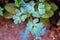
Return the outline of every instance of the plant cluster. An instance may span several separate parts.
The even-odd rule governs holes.
[[[22,22],[27,21],[25,33],[21,31],[20,34],[20,38],[21,36],[22,40],[28,40],[25,38],[29,38],[28,34],[26,37],[27,32],[29,35],[29,32],[31,32],[33,36],[34,34],[36,37],[40,37],[41,34],[42,36],[45,32],[46,28],[45,26],[49,26],[49,21],[50,23],[49,18],[52,17],[54,15],[54,11],[58,8],[57,7],[54,3],[53,6],[51,2],[49,3],[48,4],[48,0],[39,0],[35,2],[34,0],[28,1],[30,0],[14,0],[14,3],[9,3],[4,6],[5,11],[6,10],[3,14],[3,8],[0,7],[0,15],[8,19],[12,18],[13,19],[15,24],[18,24]],[[56,9],[53,8],[54,4],[55,6]]]

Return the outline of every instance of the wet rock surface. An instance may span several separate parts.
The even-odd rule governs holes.
[[[21,40],[19,33],[21,29],[22,30],[24,31],[26,26],[26,22],[22,22],[21,24],[17,24],[17,25],[13,23],[13,20],[11,19],[8,20],[1,17],[0,18],[0,40]],[[52,30],[47,29],[45,35],[41,36],[41,40],[60,40],[59,36],[60,38],[60,27],[58,28],[59,27],[55,28],[50,29]],[[34,36],[32,36],[28,39],[30,40],[34,40]]]

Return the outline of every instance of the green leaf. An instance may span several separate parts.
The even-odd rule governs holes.
[[[51,9],[51,5],[49,3],[45,2],[43,3],[45,6],[45,8],[47,11]]]
[[[54,14],[52,10],[48,10],[50,11],[45,11],[47,12],[43,15],[41,15],[41,18],[49,18],[53,16]]]
[[[3,16],[3,8],[0,7],[0,16]]]
[[[58,8],[58,6],[54,3],[51,2],[50,4],[53,11],[57,10]]]
[[[15,14],[15,9],[16,9],[13,3],[9,3],[5,5],[5,10],[12,14]]]
[[[27,2],[30,0],[25,0]]]
[[[20,7],[21,3],[21,0],[15,0],[15,5],[18,7]]]
[[[50,22],[48,18],[40,18],[40,22],[41,22],[45,25],[43,26],[49,27]]]
[[[12,14],[6,11],[5,12],[3,15],[3,17],[7,19],[10,19],[14,16]]]

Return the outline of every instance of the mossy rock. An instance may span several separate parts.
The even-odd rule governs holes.
[[[5,5],[5,10],[9,12],[11,14],[15,14],[15,9],[16,9],[14,4],[13,3],[9,3]]]

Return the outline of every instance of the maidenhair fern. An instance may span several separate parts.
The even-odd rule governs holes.
[[[40,22],[39,21],[37,18],[32,21],[28,21],[26,29],[27,31],[30,31],[33,35],[35,34],[37,37],[44,34],[45,32],[44,32],[46,30],[46,28],[45,29],[43,23]],[[39,23],[38,23],[39,22]]]
[[[39,3],[38,7],[39,13],[40,15],[45,14],[45,5],[43,3]]]
[[[15,9],[16,11],[15,10],[16,13],[13,17],[15,25],[16,24],[23,22],[27,19],[28,19],[27,22],[28,20],[27,25],[27,26],[25,30],[25,33],[23,32],[24,31],[20,31],[20,36],[22,39],[23,40],[28,40],[29,36],[24,34],[27,33],[30,33],[31,31],[31,34],[37,36],[35,37],[40,37],[40,35],[44,35],[45,33],[46,27],[43,26],[48,26],[46,25],[50,22],[48,21],[46,24],[47,19],[49,19],[52,15],[53,17],[53,13],[54,15],[52,8],[51,10],[51,5],[48,3],[44,1],[46,0],[39,0],[39,2],[38,3],[33,1],[26,2],[26,0],[15,0],[15,3],[16,7],[19,7]],[[27,0],[27,1],[28,1],[29,0]],[[29,16],[29,17],[28,18],[28,16]],[[44,19],[46,20],[43,20]],[[37,40],[37,39],[36,38],[36,40]]]
[[[16,24],[20,23],[26,20],[27,16],[26,14],[22,14],[21,10],[17,9],[16,8],[16,13],[13,17],[15,25]]]
[[[22,40],[28,40],[30,36],[28,35],[30,34],[22,31],[20,31],[20,38],[22,38]]]
[[[39,0],[39,2],[44,2],[46,0]]]
[[[14,10],[16,10],[15,13],[16,13],[13,17],[14,23],[17,24],[23,22],[27,19],[28,19],[27,22],[26,28],[25,31],[26,32],[20,31],[20,36],[22,39],[23,40],[28,40],[29,37],[27,33],[32,33],[30,34],[37,36],[35,37],[40,37],[40,36],[45,34],[46,27],[44,27],[48,25],[47,24],[49,24],[49,21],[46,23],[47,19],[48,21],[50,17],[54,15],[52,14],[54,14],[52,9],[50,8],[52,8],[50,4],[45,0],[40,0],[37,2],[32,1],[34,0],[27,2],[25,2],[29,0],[27,0],[15,0],[15,4],[17,8]],[[36,40],[38,40],[37,38]],[[28,16],[29,16],[29,17],[28,18]],[[43,20],[44,19],[46,20]],[[26,36],[26,34],[27,34],[27,35]],[[39,38],[39,40],[40,40],[40,39]]]

